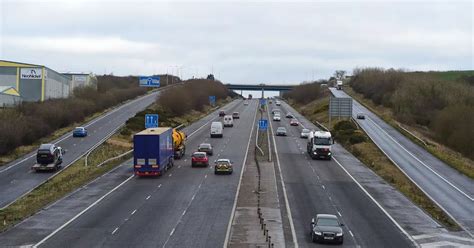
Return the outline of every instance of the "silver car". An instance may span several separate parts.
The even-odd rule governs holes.
[[[309,134],[310,134],[310,130],[308,129],[302,129],[300,136],[300,138],[308,138]]]
[[[285,127],[278,127],[276,132],[276,136],[287,136],[287,132]]]

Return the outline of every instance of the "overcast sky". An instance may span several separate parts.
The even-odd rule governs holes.
[[[142,75],[178,72],[185,78],[193,76],[203,77],[212,71],[218,78],[227,83],[294,83],[328,77],[336,70],[346,70],[350,72],[356,67],[366,67],[403,68],[411,70],[458,70],[473,69],[473,15],[474,9],[472,1],[453,2],[437,1],[415,3],[402,1],[320,1],[293,3],[260,1],[250,2],[177,2],[129,1],[38,1],[0,0],[0,59],[45,65],[57,71],[90,72],[99,74],[110,73],[117,75]]]

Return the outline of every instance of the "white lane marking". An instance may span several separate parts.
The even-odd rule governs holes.
[[[351,231],[350,229],[349,232],[352,237],[354,237],[354,235]]]
[[[170,236],[172,236],[175,230],[175,228],[173,228],[169,235]]]
[[[76,146],[78,144],[73,144],[73,146]]]
[[[338,211],[337,212],[340,217],[342,217],[341,213]]]
[[[151,195],[148,195],[146,198],[146,200],[150,199],[151,197]]]
[[[325,187],[326,186],[322,185],[322,188],[325,189]]]
[[[163,184],[160,184],[156,187],[160,188],[162,185]]]
[[[233,220],[234,220],[237,201],[238,195],[239,194],[242,180],[243,174],[246,168],[246,162],[250,145],[252,134],[254,130],[255,123],[257,114],[258,112],[258,108],[256,108],[254,118],[252,123],[252,127],[250,133],[246,150],[243,160],[242,168],[241,171],[239,181],[235,195],[232,209],[228,224],[225,238],[223,247],[226,248],[228,247],[228,243],[229,241],[231,228]]]
[[[132,211],[130,215],[134,215],[136,213],[137,209],[136,209]]]
[[[178,168],[181,168],[181,165],[179,165]]]
[[[441,175],[434,170],[419,159],[413,154],[410,152],[383,129],[376,123],[370,118],[366,118],[370,121],[378,128],[384,133],[394,142],[404,150],[416,160],[433,173],[444,181],[463,195],[467,198],[472,201],[474,201],[474,198],[470,196],[453,184]]]
[[[184,210],[182,214],[183,217],[186,213],[186,210]]]
[[[399,224],[382,206],[364,187],[347,171],[337,159],[333,156],[333,159],[345,172],[356,184],[382,211],[396,226],[417,248],[419,246],[418,245],[415,241]]]
[[[191,199],[192,202],[195,198],[196,194],[194,194]]]
[[[207,178],[208,175],[206,174],[204,178]]]
[[[111,234],[114,235],[115,233],[119,228],[117,226],[112,232]]]
[[[100,202],[109,195],[118,189],[133,178],[134,176],[135,175],[131,175],[131,176],[115,187],[97,200],[86,208],[76,215],[71,219],[62,225],[51,233],[36,244],[32,247],[37,247],[45,242],[57,233],[63,229],[71,223]]]
[[[286,210],[290,224],[290,227],[292,235],[293,242],[296,248],[298,248],[299,247],[297,239],[294,225],[290,206],[289,201],[287,196],[286,187],[284,182],[283,175],[279,159],[279,156],[276,143],[275,137],[276,136],[272,135],[274,150],[275,155],[277,164],[279,171],[280,179],[282,186],[283,190],[283,194],[285,201]],[[273,134],[273,127],[272,122],[268,122],[270,123],[270,129]]]

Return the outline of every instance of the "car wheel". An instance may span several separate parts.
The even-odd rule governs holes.
[[[315,236],[313,232],[311,232],[311,239],[313,243],[316,243],[317,241]]]

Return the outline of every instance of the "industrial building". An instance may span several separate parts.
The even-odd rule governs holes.
[[[4,86],[6,87],[13,88],[19,95],[22,101],[34,102],[37,101],[42,101],[55,98],[66,98],[71,94],[72,90],[71,80],[70,78],[43,65],[39,65],[0,60],[0,87]],[[3,98],[5,94],[0,95]]]
[[[71,90],[76,88],[79,87],[89,86],[93,86],[97,87],[97,79],[93,74],[89,73],[90,74],[84,73],[71,73],[67,72],[69,73],[62,73],[62,74],[70,79],[71,83]]]
[[[0,107],[7,107],[15,105],[21,102],[22,100],[19,94],[14,87],[4,86],[0,86]]]

